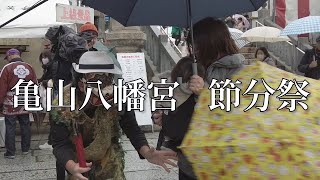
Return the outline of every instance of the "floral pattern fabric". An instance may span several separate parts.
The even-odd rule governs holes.
[[[271,180],[283,179],[287,180],[320,179],[320,86],[318,81],[293,74],[284,71],[259,62],[255,64],[246,67],[232,78],[233,81],[238,80],[243,83],[237,86],[241,89],[241,97],[240,106],[228,112],[218,109],[210,110],[208,106],[211,103],[209,90],[203,90],[196,105],[189,131],[186,136],[181,146],[181,148],[193,165],[195,172],[200,180],[230,179],[251,180],[258,180],[262,179]],[[282,92],[278,91],[270,97],[268,109],[262,113],[256,106],[262,106],[264,96],[259,96],[257,104],[247,112],[242,111],[250,105],[254,95],[242,95],[248,87],[253,78],[260,81],[253,89],[252,92],[265,92],[266,89],[261,82],[262,77],[268,85],[276,90],[283,79],[302,81],[306,80],[310,83],[304,90],[310,93],[307,100],[303,102],[308,105],[308,109],[304,110],[297,102],[297,108],[293,113],[286,109],[278,110],[282,103],[277,97]],[[288,93],[297,93],[297,88],[292,88]]]

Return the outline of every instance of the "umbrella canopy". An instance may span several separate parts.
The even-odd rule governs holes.
[[[48,29],[53,26],[60,25],[65,25],[75,30],[77,29],[76,25],[72,23],[64,23],[56,21],[56,4],[69,4],[69,0],[50,0],[29,12],[0,29],[0,38],[43,38]],[[0,24],[4,23],[14,17],[25,11],[25,8],[33,5],[39,2],[39,0],[1,0],[0,7]]]
[[[233,82],[237,79],[243,83],[237,86],[241,89],[240,94],[245,92],[253,78],[259,81],[249,93],[261,93],[258,98],[257,107],[262,107],[264,100],[264,92],[268,92],[266,87],[261,82],[262,78],[276,92],[268,98],[270,98],[268,108],[264,113],[255,107],[245,112],[244,111],[251,103],[255,96],[253,94],[241,96],[240,105],[236,108],[232,108],[230,112],[218,109],[210,111],[209,107],[211,99],[211,95],[209,90],[203,90],[198,100],[188,132],[180,148],[191,162],[199,180],[224,179],[320,179],[320,123],[319,112],[320,86],[317,80],[309,79],[276,68],[261,62],[255,64],[247,67],[232,77]],[[283,103],[277,97],[282,91],[277,90],[283,78],[293,81],[295,79],[299,82],[306,80],[310,83],[303,89],[309,93],[307,100],[303,102],[309,106],[308,110],[302,109],[298,102],[296,111],[291,112],[287,109],[277,110]],[[296,95],[297,89],[294,84],[293,87],[283,99],[292,98],[289,93]],[[290,84],[291,83],[284,83],[284,87]],[[298,83],[301,88],[305,85]]]
[[[189,22],[188,17],[190,17],[188,10],[188,0],[116,0],[84,0],[83,4],[100,11],[110,16],[125,26],[133,26],[156,25],[176,26],[183,27],[189,27]],[[194,23],[208,16],[215,17],[223,17],[232,15],[236,13],[239,13],[255,11],[261,7],[267,0],[189,0],[192,14],[191,15]]]
[[[291,39],[286,36],[280,36],[281,30],[273,27],[263,26],[261,27],[257,27],[249,30],[242,34],[241,39],[243,39],[252,42],[271,42],[271,43],[275,42],[290,41],[290,40]]]
[[[240,49],[246,45],[250,43],[251,42],[249,42],[245,40],[240,39],[240,38],[243,33],[243,32],[237,29],[233,28],[229,28],[229,31],[233,40],[234,40],[238,48]]]
[[[215,0],[163,0],[100,0],[84,0],[83,4],[100,11],[110,16],[125,26],[133,26],[156,25],[169,26],[190,27],[196,22],[209,16],[216,17],[223,17],[238,13],[254,11],[258,10],[267,0]],[[197,75],[197,67],[195,53],[192,53],[195,63],[193,65],[193,73]],[[192,43],[194,45],[193,30],[191,27],[191,38]]]
[[[294,21],[290,23],[285,27],[281,33],[281,35],[297,35],[309,33],[316,33],[320,32],[320,16],[307,16],[309,17],[302,18]]]

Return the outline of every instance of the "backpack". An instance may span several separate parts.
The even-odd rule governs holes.
[[[89,50],[86,48],[87,44],[86,40],[80,36],[72,29],[66,26],[62,25],[58,26],[50,27],[45,36],[46,38],[50,40],[53,45],[52,47],[52,51],[54,54],[53,61],[57,61],[57,68],[53,78],[54,84],[54,89],[57,90],[58,88],[58,80],[63,79],[64,81],[64,86],[68,84],[72,81],[73,73],[72,63],[78,63],[81,55]]]
[[[61,61],[61,60],[68,61],[72,63],[78,63],[79,59],[83,53],[84,53],[88,51],[86,47],[87,43],[85,39],[80,36],[72,29],[64,25],[60,25],[62,26],[58,26],[50,27],[45,36],[46,38],[50,40],[53,45],[52,50],[52,51],[55,55],[54,59]]]

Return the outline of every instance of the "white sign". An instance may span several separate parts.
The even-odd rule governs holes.
[[[94,9],[86,7],[82,7],[69,5],[61,4],[56,4],[56,21],[59,22],[73,23],[84,24],[87,22],[95,23],[94,22]]]
[[[125,82],[128,82],[136,80],[141,78],[145,83],[145,88],[147,89],[148,83],[147,79],[147,75],[145,63],[145,58],[144,53],[117,53],[117,58],[121,66],[121,67],[123,74],[122,76]],[[149,92],[150,91],[146,90],[145,94],[146,93],[144,105],[144,111],[140,112],[139,111],[135,111],[136,118],[139,126],[144,125],[153,125],[151,117],[151,108]]]

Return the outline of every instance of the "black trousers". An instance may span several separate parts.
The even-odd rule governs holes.
[[[190,177],[182,171],[179,169],[179,180],[197,180],[195,179],[191,177]]]
[[[65,172],[65,167],[60,164],[57,162],[56,163],[56,170],[57,180],[65,180],[65,176],[66,170]]]

